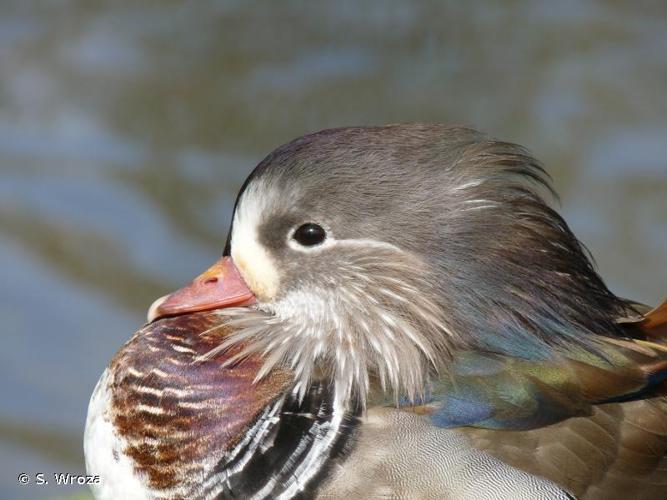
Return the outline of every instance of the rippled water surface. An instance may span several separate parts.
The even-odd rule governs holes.
[[[0,498],[68,497],[77,488],[17,486],[18,472],[82,472],[81,439],[87,400],[100,373],[116,349],[141,323],[150,300],[187,281],[221,253],[236,191],[256,163],[275,146],[306,132],[333,126],[408,121],[433,121],[473,125],[501,138],[524,144],[545,162],[562,197],[562,213],[595,256],[601,272],[615,292],[653,304],[667,295],[667,5],[663,2],[415,2],[353,1],[321,2],[128,2],[42,2],[40,7],[28,2],[3,0],[0,23],[0,315],[2,319],[0,441]]]

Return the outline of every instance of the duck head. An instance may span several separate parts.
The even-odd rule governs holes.
[[[608,291],[562,218],[544,202],[541,194],[550,190],[543,168],[520,146],[493,140],[471,129],[419,124],[327,130],[302,137],[275,150],[259,164],[243,186],[236,203],[231,230],[223,258],[189,286],[154,303],[148,319],[214,308],[235,330],[215,352],[243,343],[244,349],[230,360],[256,353],[265,359],[258,380],[280,365],[293,370],[298,394],[304,395],[313,378],[332,380],[337,398],[357,398],[363,403],[373,381],[413,400],[422,397],[431,373],[446,369],[456,351],[463,348],[505,353],[524,358],[546,358],[563,346],[588,343],[593,333],[618,331],[614,319],[625,304]]]

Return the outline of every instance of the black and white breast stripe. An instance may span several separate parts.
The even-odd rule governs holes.
[[[301,403],[292,395],[279,399],[264,411],[238,445],[220,461],[203,486],[203,497],[219,499],[271,499],[312,498],[330,470],[331,466],[349,450],[353,444],[360,411],[350,412],[343,408],[336,408],[332,391],[320,384],[314,384]]]

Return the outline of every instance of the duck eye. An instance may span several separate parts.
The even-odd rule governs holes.
[[[320,225],[313,223],[306,223],[297,228],[292,237],[295,241],[304,246],[313,246],[321,244],[326,238],[326,232]]]

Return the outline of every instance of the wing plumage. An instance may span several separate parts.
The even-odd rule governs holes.
[[[621,339],[599,336],[594,351],[578,346],[563,352],[556,351],[550,360],[528,360],[500,354],[468,351],[457,356],[449,372],[433,383],[428,407],[433,423],[440,427],[474,426],[482,428],[516,430],[539,428],[571,417],[592,415],[594,406],[607,403],[639,400],[664,395],[667,376],[667,347],[663,344],[667,336],[663,332],[667,324],[667,301],[659,307],[627,324],[628,339]]]
[[[550,362],[534,362],[481,353],[466,353],[458,357],[452,376],[438,381],[428,402],[412,410],[426,414],[437,427],[454,428],[471,439],[473,448],[486,452],[512,466],[560,485],[579,498],[596,499],[632,498],[641,499],[667,498],[667,302],[639,317],[623,319],[629,337],[623,340],[600,337],[600,349],[595,353],[580,351],[561,353]]]

